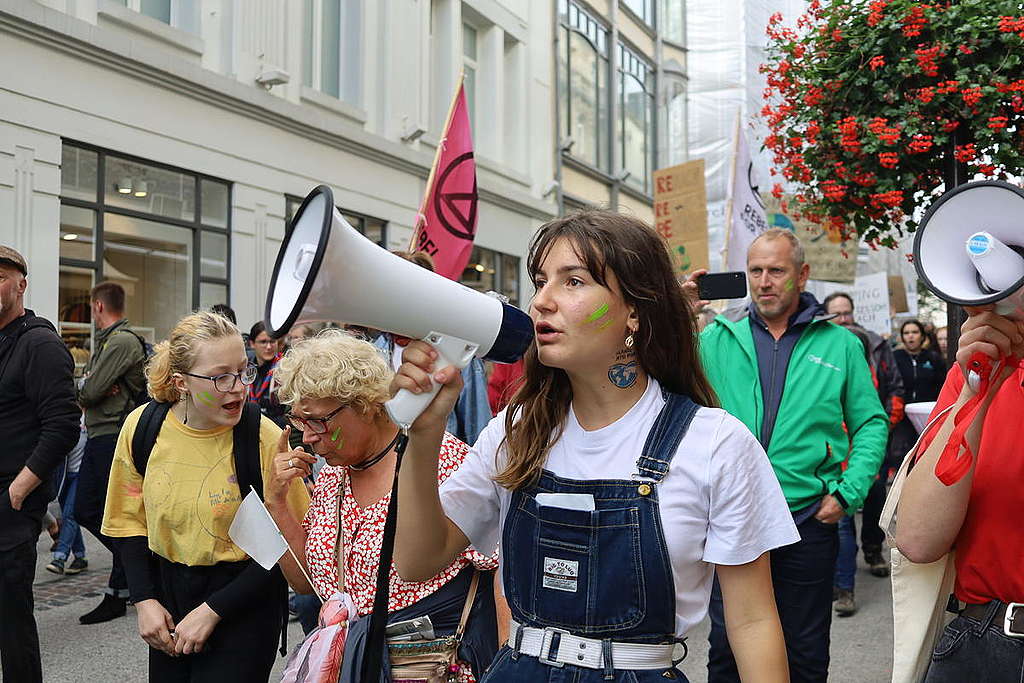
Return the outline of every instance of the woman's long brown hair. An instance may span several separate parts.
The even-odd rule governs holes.
[[[554,220],[541,227],[531,243],[528,259],[528,269],[533,280],[552,246],[559,239],[568,239],[596,282],[607,287],[607,272],[615,273],[626,303],[635,307],[640,322],[633,348],[640,366],[666,390],[687,395],[700,405],[714,407],[718,405],[717,398],[703,371],[697,348],[697,329],[695,319],[674,271],[665,243],[650,227],[635,217],[605,210],[587,210]],[[572,397],[572,388],[567,374],[561,369],[548,367],[539,363],[535,341],[524,356],[524,381],[508,405],[505,417],[507,464],[494,480],[503,487],[514,490],[537,481],[552,446],[561,437]]]

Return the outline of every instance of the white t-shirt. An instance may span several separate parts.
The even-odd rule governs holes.
[[[714,564],[737,565],[753,561],[765,552],[800,540],[777,479],[761,446],[741,422],[721,409],[699,408],[658,490],[661,520],[672,565],[676,596],[676,635],[681,637],[704,618],[709,602]],[[621,419],[601,429],[585,432],[570,409],[562,438],[551,448],[545,468],[557,476],[573,479],[630,479],[649,432],[665,403],[658,383],[651,379],[643,396]],[[477,548],[495,548],[510,504],[511,492],[492,481],[499,470],[494,457],[505,433],[503,412],[490,422],[461,466],[441,487],[441,501],[446,514]],[[501,465],[507,457],[502,449]]]

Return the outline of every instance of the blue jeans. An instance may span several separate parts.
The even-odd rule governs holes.
[[[983,681],[987,683],[1019,683],[1024,675],[1024,639],[1008,637],[1002,633],[1002,623],[991,623],[991,617],[981,621],[966,616],[959,616],[946,627],[933,652],[925,683],[958,683],[964,681]]]
[[[76,521],[74,511],[78,485],[78,472],[66,473],[58,499],[61,505],[61,526],[57,547],[53,554],[53,560],[66,560],[72,552],[76,558],[85,559],[85,550],[84,541],[80,527]]]
[[[839,545],[834,582],[835,586],[841,589],[853,591],[855,586],[855,577],[857,566],[857,551],[856,524],[853,516],[843,516],[840,521],[838,527]]]

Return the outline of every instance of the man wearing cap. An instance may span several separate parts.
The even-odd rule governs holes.
[[[52,324],[24,307],[24,295],[27,285],[27,263],[15,249],[0,244],[0,438],[5,446],[0,450],[0,663],[4,680],[32,683],[42,681],[38,635],[33,613],[34,603],[32,590],[36,561],[36,544],[47,503],[53,497],[50,476],[77,441],[80,412],[75,401],[72,358]]]

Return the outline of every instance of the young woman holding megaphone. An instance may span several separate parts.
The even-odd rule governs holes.
[[[956,549],[954,594],[961,609],[936,642],[925,681],[933,683],[973,680],[992,682],[1019,681],[1024,652],[1024,533],[1016,516],[1024,473],[1019,425],[1024,406],[1024,368],[1018,364],[1024,356],[1024,321],[1012,320],[995,313],[992,305],[966,308],[969,317],[961,329],[956,365],[949,371],[931,419],[948,410],[933,434],[925,433],[923,451],[907,477],[900,496],[895,537],[898,548],[913,563],[932,563]],[[982,376],[977,389],[965,379],[972,372]]]
[[[640,220],[612,212],[590,210],[543,225],[530,247],[529,268],[536,291],[529,307],[537,335],[525,358],[525,381],[506,409],[488,424],[462,466],[437,489],[438,448],[461,382],[458,370],[438,366],[436,352],[424,342],[411,342],[392,388],[425,394],[435,380],[444,387],[413,424],[400,480],[396,567],[407,581],[430,577],[469,545],[500,548],[504,592],[513,616],[509,640],[492,664],[484,681],[639,681],[686,680],[673,659],[673,648],[705,615],[716,567],[724,595],[729,635],[744,681],[788,681],[786,654],[772,590],[768,551],[799,540],[778,483],[761,446],[739,421],[718,408],[698,359],[695,323],[661,238]]]

